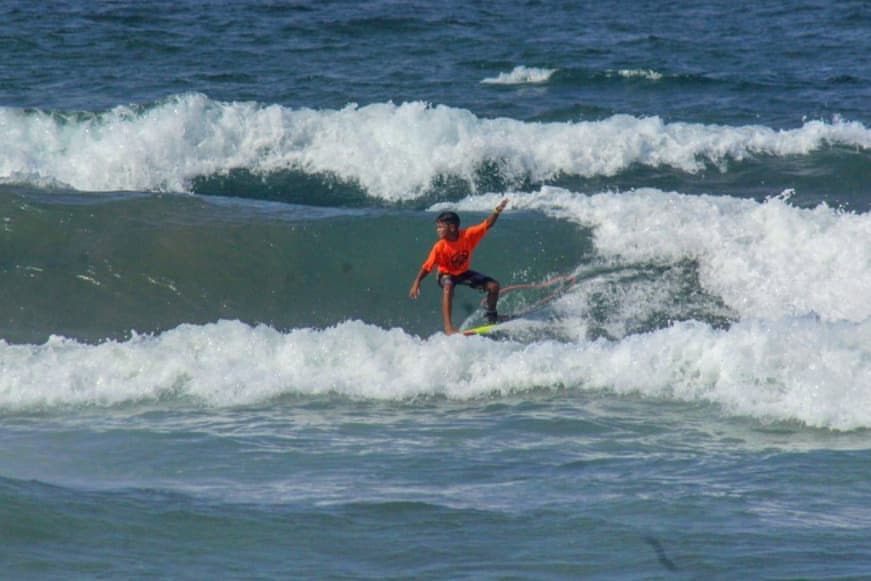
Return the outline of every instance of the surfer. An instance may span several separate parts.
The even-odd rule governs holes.
[[[499,297],[500,283],[493,278],[470,269],[472,254],[475,248],[488,231],[495,223],[508,202],[507,198],[501,201],[487,218],[479,224],[461,230],[459,216],[453,212],[442,212],[436,219],[436,231],[439,239],[434,245],[413,283],[409,292],[411,298],[416,299],[420,294],[420,283],[437,265],[438,269],[437,281],[442,290],[442,309],[445,331],[449,335],[457,333],[452,323],[452,305],[455,286],[462,284],[487,293],[487,305],[486,316],[489,323],[498,322],[497,303]]]

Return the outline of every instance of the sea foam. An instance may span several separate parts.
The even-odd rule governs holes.
[[[496,77],[482,79],[481,84],[497,84],[508,85],[533,84],[546,83],[558,69],[551,69],[521,66],[516,67],[509,73],[501,73]]]
[[[789,205],[789,191],[762,201],[710,195],[686,195],[646,188],[619,193],[585,195],[547,186],[537,192],[509,194],[509,209],[532,209],[591,228],[598,255],[631,263],[672,263],[684,260],[697,261],[701,286],[718,297],[743,318],[777,319],[796,316],[815,316],[827,321],[863,322],[871,316],[871,235],[871,215],[845,212],[823,205],[810,209]],[[501,195],[474,196],[455,204],[437,204],[434,209],[454,207],[464,211],[485,211],[493,207]]]
[[[663,74],[651,69],[622,69],[609,73],[611,75],[616,75],[623,78],[630,79],[638,79],[638,78],[651,81],[658,81],[663,79]]]
[[[544,182],[559,175],[612,176],[633,166],[666,167],[690,173],[756,155],[784,156],[805,155],[829,144],[871,149],[871,132],[861,123],[842,120],[807,121],[795,129],[781,130],[755,125],[738,127],[675,122],[670,124],[658,117],[619,115],[596,121],[543,123],[477,117],[467,110],[418,102],[373,104],[362,107],[352,104],[338,110],[291,109],[277,105],[216,101],[200,94],[185,94],[149,107],[120,107],[98,114],[62,114],[0,107],[0,123],[7,137],[0,146],[0,182],[64,185],[82,191],[189,191],[197,177],[222,175],[241,169],[260,175],[289,170],[328,176],[360,185],[369,196],[389,201],[413,200],[426,194],[437,179],[448,176],[466,181],[473,190],[482,165],[493,164],[507,183]]]
[[[814,318],[792,318],[779,321],[743,321],[726,330],[717,330],[691,321],[617,341],[537,342],[531,344],[438,334],[426,339],[353,321],[323,330],[302,329],[283,333],[268,327],[225,321],[203,326],[185,325],[156,336],[136,336],[127,341],[88,345],[57,337],[40,346],[0,344],[0,409],[13,410],[76,406],[97,406],[183,400],[214,407],[263,404],[282,395],[314,396],[328,393],[361,399],[404,400],[422,397],[487,398],[545,389],[599,390],[679,401],[702,401],[718,406],[724,413],[744,415],[766,421],[798,421],[813,427],[846,430],[871,427],[871,395],[865,388],[871,380],[871,323],[827,323]]]

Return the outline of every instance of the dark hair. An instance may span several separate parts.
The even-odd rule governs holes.
[[[436,222],[441,222],[458,226],[460,225],[460,218],[455,212],[447,211],[439,214],[437,218],[436,217]]]

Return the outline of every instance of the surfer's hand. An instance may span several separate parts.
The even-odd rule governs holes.
[[[414,284],[413,284],[409,292],[409,297],[413,299],[417,299],[419,297],[420,293],[420,285],[416,283]]]
[[[496,222],[499,216],[504,209],[508,202],[508,198],[505,198],[496,206],[490,216],[488,216],[486,220],[486,224],[488,229],[493,226]]]

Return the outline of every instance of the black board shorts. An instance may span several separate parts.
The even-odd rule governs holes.
[[[458,285],[465,285],[475,289],[483,291],[486,290],[486,284],[496,279],[472,270],[470,270],[458,275],[453,275],[446,273],[439,273],[437,278],[438,286],[443,287],[446,282],[450,280],[449,284]]]

